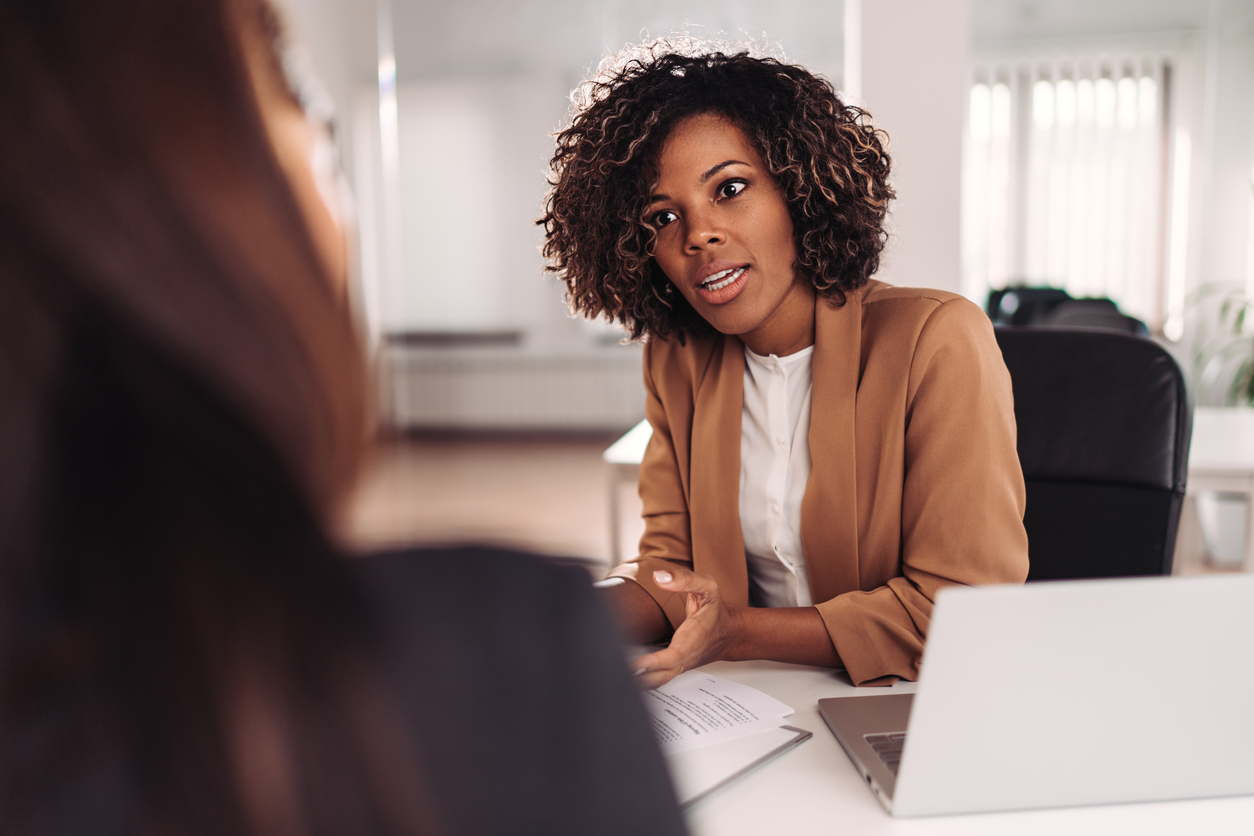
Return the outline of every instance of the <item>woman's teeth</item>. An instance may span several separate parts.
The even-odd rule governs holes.
[[[713,275],[700,285],[702,288],[708,290],[717,290],[727,286],[734,282],[744,273],[747,268],[746,265],[738,268],[732,268],[722,271]]]

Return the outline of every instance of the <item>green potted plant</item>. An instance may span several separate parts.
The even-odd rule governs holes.
[[[1254,406],[1254,303],[1244,286],[1233,283],[1209,283],[1203,285],[1191,296],[1186,333],[1190,335],[1186,368],[1196,404],[1208,406]]]
[[[1199,407],[1248,408],[1254,406],[1254,302],[1243,283],[1214,283],[1203,284],[1187,299],[1185,339],[1175,350],[1186,371],[1195,405]],[[1234,569],[1242,564],[1250,501],[1246,494],[1207,490],[1191,492],[1208,562],[1214,568]]]

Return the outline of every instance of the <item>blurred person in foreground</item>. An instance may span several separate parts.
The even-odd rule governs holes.
[[[682,833],[683,827],[655,744],[611,628],[583,574],[518,554],[480,549],[399,552],[351,561],[327,533],[351,486],[366,436],[362,360],[343,300],[344,241],[309,158],[316,136],[280,71],[275,12],[259,0],[1,0],[0,5],[0,783],[0,833],[480,834]]]
[[[577,90],[570,125],[558,134],[544,224],[550,268],[564,279],[573,311],[618,322],[644,345],[645,412],[654,432],[639,470],[645,529],[638,556],[616,567],[601,585],[638,641],[670,640],[667,648],[636,660],[639,682],[651,687],[714,659],[762,659],[845,668],[858,686],[917,678],[935,595],[944,585],[1023,582],[1028,568],[1024,483],[1017,455],[1011,383],[989,321],[979,308],[953,292],[890,286],[873,278],[886,237],[883,224],[892,193],[885,139],[861,109],[845,104],[828,82],[749,43],[720,43],[679,36],[629,48],[603,61],[597,74]]]

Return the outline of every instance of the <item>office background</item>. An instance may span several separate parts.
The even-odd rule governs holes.
[[[551,141],[569,106],[569,93],[607,51],[687,24],[692,32],[767,37],[792,60],[823,74],[867,108],[891,137],[898,193],[884,279],[961,291],[982,305],[990,289],[1021,283],[1062,287],[1075,296],[1108,296],[1170,346],[1190,373],[1196,347],[1216,331],[1213,288],[1254,291],[1254,4],[1242,0],[848,0],[841,2],[558,0],[435,2],[429,0],[284,0],[300,50],[292,57],[321,79],[320,108],[334,113],[341,164],[358,202],[357,299],[376,359],[381,422],[387,435],[353,526],[360,537],[373,541],[478,535],[604,558],[606,499],[599,450],[643,415],[638,346],[622,345],[616,328],[569,318],[556,280],[544,274],[537,226]],[[1194,385],[1199,402],[1223,400],[1231,364]],[[1181,548],[1206,549],[1197,530],[1188,512]]]

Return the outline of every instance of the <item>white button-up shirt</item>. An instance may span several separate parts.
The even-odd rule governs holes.
[[[811,365],[813,346],[785,357],[760,356],[745,348],[744,392],[742,416],[739,509],[750,584],[750,603],[755,606],[808,606],[812,603],[800,533],[801,502],[812,466],[808,442],[812,386]]]

